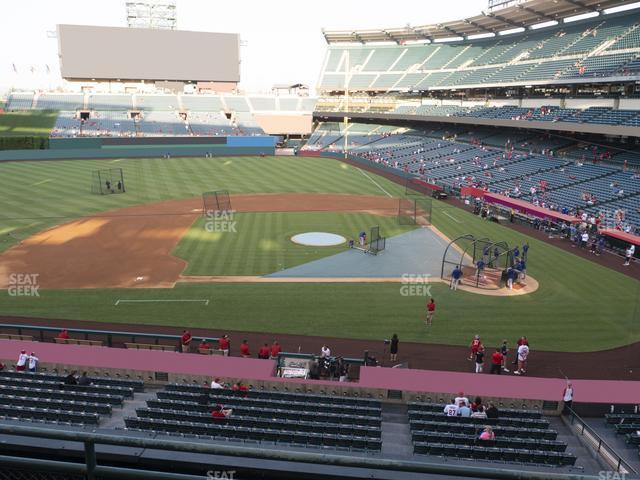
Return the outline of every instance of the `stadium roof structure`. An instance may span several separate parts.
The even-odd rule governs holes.
[[[599,13],[606,9],[635,3],[639,0],[530,0],[501,9],[484,12],[480,15],[464,19],[431,25],[417,26],[410,26],[378,30],[328,31],[323,30],[323,34],[328,44],[343,43],[394,42],[400,44],[407,42],[433,41],[459,37],[464,38],[475,35],[492,34],[496,35],[503,31],[524,28],[529,28],[534,25],[552,21],[559,21],[565,18],[594,12]]]

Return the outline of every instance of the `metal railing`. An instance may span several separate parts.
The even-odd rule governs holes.
[[[583,421],[575,411],[567,407],[564,412],[569,418],[569,422],[572,428],[576,433],[584,438],[594,449],[596,454],[598,455],[618,473],[623,474],[637,474],[638,472],[627,462],[592,428]]]
[[[81,431],[57,430],[15,425],[0,425],[0,434],[76,442],[84,444],[84,464],[50,460],[0,455],[0,466],[34,470],[82,475],[88,480],[103,479],[113,479],[124,480],[137,479],[202,480],[203,476],[98,465],[96,454],[95,445],[107,445],[199,454],[222,455],[238,459],[238,466],[241,467],[243,458],[302,463],[335,467],[344,467],[416,473],[422,474],[454,475],[460,477],[517,480],[598,480],[598,476],[525,471],[527,470],[482,467],[477,465],[473,466],[441,464],[374,457],[365,457],[294,451],[275,450],[253,447],[143,438],[121,435],[100,434]],[[371,471],[363,470],[361,478],[370,478]]]
[[[153,333],[101,330],[74,328],[64,328],[71,334],[78,334],[83,336],[84,340],[88,340],[90,335],[103,337],[107,346],[112,347],[114,338],[119,338],[124,339],[123,342],[128,341],[132,343],[137,343],[137,339],[146,339],[151,340],[157,345],[160,340],[172,341],[177,346],[181,339],[181,335],[173,335]],[[45,333],[57,334],[61,331],[61,327],[52,327],[32,325],[12,324],[0,324],[0,332],[5,333],[6,330],[12,330],[17,332],[17,335],[27,335],[23,332],[37,332],[36,336],[41,341],[45,341]],[[202,337],[210,341],[217,342],[220,338],[212,337]]]

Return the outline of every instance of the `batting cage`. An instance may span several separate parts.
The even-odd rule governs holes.
[[[231,202],[229,192],[225,190],[206,192],[202,194],[203,200],[203,209],[202,214],[206,216],[208,212],[228,212],[232,210]]]
[[[420,198],[403,198],[399,199],[397,216],[399,225],[431,225],[432,205],[432,199],[428,197],[422,197]]]
[[[368,252],[376,255],[381,251],[385,250],[386,246],[386,237],[381,236],[380,231],[380,226],[375,226],[371,228],[370,236]]]
[[[121,168],[114,168],[110,169],[104,169],[92,171],[91,180],[91,193],[104,195],[107,194],[112,194],[125,193],[125,186],[123,172]]]
[[[470,234],[459,236],[451,241],[445,250],[442,263],[441,278],[447,282],[451,281],[453,271],[457,266],[462,272],[460,284],[486,289],[498,289],[504,286],[505,280],[505,273],[507,269],[514,266],[514,258],[513,251],[506,242],[502,241],[495,242],[487,238],[477,238]]]

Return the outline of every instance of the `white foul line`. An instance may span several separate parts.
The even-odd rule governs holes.
[[[208,306],[209,302],[209,299],[141,299],[137,300],[133,299],[118,299],[115,303],[115,307],[123,303],[144,303],[167,302],[192,302],[203,303]]]
[[[361,173],[377,186],[384,192],[387,196],[392,197],[392,195],[388,193],[385,189],[372,178],[362,170],[359,168],[357,168]]]
[[[453,220],[457,223],[463,223],[457,219],[449,214],[445,211],[442,211],[443,214],[447,216]]]

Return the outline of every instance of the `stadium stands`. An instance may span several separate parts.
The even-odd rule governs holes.
[[[592,19],[538,29],[495,38],[417,45],[329,45],[325,66],[321,76],[319,88],[327,91],[344,89],[346,64],[350,70],[349,89],[356,90],[399,91],[403,89],[424,90],[481,86],[522,85],[537,82],[559,83],[567,79],[601,79],[635,71],[635,63],[640,55],[640,39],[637,16],[619,14],[602,16]]]

